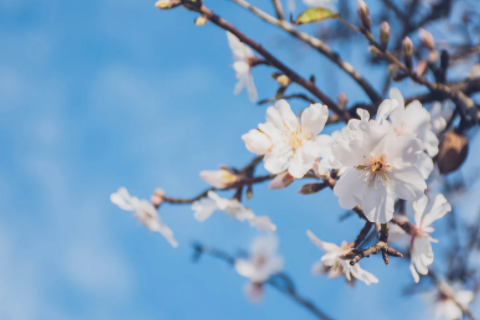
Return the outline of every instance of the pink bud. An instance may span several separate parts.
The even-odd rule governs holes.
[[[279,174],[273,179],[269,185],[269,189],[282,189],[290,185],[290,184],[296,179],[287,172],[289,171],[286,171]]]

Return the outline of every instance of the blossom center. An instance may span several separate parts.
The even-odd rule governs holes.
[[[385,159],[385,154],[380,156],[371,156],[370,163],[364,163],[366,164],[356,166],[355,169],[363,171],[367,171],[364,177],[364,182],[370,181],[374,180],[375,191],[377,188],[376,183],[381,181],[386,182],[391,182],[386,173],[391,173],[392,166],[387,163]],[[383,182],[383,187],[387,187],[386,186]],[[358,176],[359,179],[362,176]]]
[[[284,144],[290,147],[294,151],[299,147],[303,146],[304,141],[309,140],[313,137],[311,133],[307,133],[303,131],[304,127],[308,127],[309,123],[303,124],[299,124],[299,118],[296,118],[296,122],[289,124],[291,125],[284,124],[285,131],[280,133],[284,138]]]

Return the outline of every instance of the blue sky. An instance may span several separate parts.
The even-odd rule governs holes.
[[[174,231],[180,247],[175,250],[158,234],[151,234],[129,215],[109,202],[109,195],[121,186],[126,186],[132,194],[146,198],[158,187],[164,188],[169,196],[193,196],[208,186],[198,176],[199,171],[223,164],[241,167],[253,157],[244,147],[240,136],[264,120],[265,108],[251,104],[245,93],[233,97],[234,78],[230,53],[224,32],[209,24],[201,28],[193,26],[195,15],[182,9],[160,12],[153,7],[153,1],[124,0],[70,1],[51,0],[33,3],[25,0],[0,0],[0,146],[0,318],[8,320],[103,319],[235,319],[291,318],[314,319],[311,315],[275,291],[268,288],[262,305],[252,305],[242,293],[245,280],[221,262],[205,256],[198,265],[191,262],[191,242],[198,241],[231,251],[247,247],[257,231],[219,214],[202,224],[195,221],[189,207],[162,206],[160,214]],[[306,239],[305,230],[310,229],[324,240],[340,243],[344,239],[351,240],[363,224],[355,218],[339,224],[338,218],[343,212],[329,190],[308,197],[295,193],[301,184],[297,183],[287,190],[269,191],[266,185],[258,185],[248,205],[259,215],[269,215],[277,225],[281,252],[286,257],[286,270],[296,282],[301,293],[309,297],[336,319],[390,319],[421,318],[425,311],[419,299],[401,296],[401,289],[412,282],[407,263],[394,259],[388,268],[377,258],[362,260],[362,266],[380,278],[380,284],[369,286],[360,283],[352,290],[340,279],[332,281],[310,275],[311,264],[320,258],[320,252]],[[316,74],[318,85],[332,98],[345,90],[353,102],[367,99],[352,81],[312,50],[244,12],[228,1],[209,1],[214,9],[269,48],[304,75]],[[261,66],[253,71],[261,99],[272,96],[276,87],[267,67]],[[345,58],[364,71],[365,52],[341,52]],[[368,73],[375,85],[380,86],[382,72],[374,70]],[[296,111],[305,105],[296,101],[293,106]],[[256,2],[270,11],[270,3]],[[291,92],[300,90],[292,85]]]

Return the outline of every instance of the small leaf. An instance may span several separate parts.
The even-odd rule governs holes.
[[[300,25],[317,22],[328,19],[334,19],[340,17],[340,15],[338,12],[334,12],[328,9],[320,7],[314,7],[316,8],[311,8],[303,12],[297,17],[294,22],[291,15],[290,22],[295,25]]]

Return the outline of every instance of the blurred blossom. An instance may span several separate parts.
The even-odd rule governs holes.
[[[266,123],[258,124],[258,129],[251,130],[242,136],[248,150],[256,153],[260,155],[265,155],[264,159],[265,169],[272,173],[280,173],[286,169],[294,177],[298,179],[303,177],[313,166],[317,157],[322,157],[329,154],[332,141],[331,137],[327,135],[319,135],[325,125],[328,115],[328,110],[327,106],[319,104],[312,104],[301,113],[301,119],[297,118],[291,109],[287,101],[283,100],[278,100],[275,105],[268,108],[266,114]]]
[[[309,238],[319,249],[325,253],[319,261],[313,265],[312,270],[313,274],[322,274],[326,272],[330,279],[339,277],[340,275],[344,274],[347,280],[351,281],[353,277],[369,285],[373,283],[378,283],[378,279],[372,274],[362,269],[358,262],[353,266],[349,265],[351,260],[349,260],[342,257],[351,252],[352,248],[344,241],[340,247],[333,243],[325,242],[319,239],[309,230],[307,230],[307,235]]]
[[[208,219],[212,215],[214,211],[221,211],[235,218],[241,222],[248,221],[251,226],[263,231],[275,232],[276,227],[270,220],[268,216],[256,216],[250,209],[243,205],[236,199],[229,199],[221,197],[213,191],[209,191],[206,197],[194,202],[191,207],[194,212],[194,217],[197,221],[202,222]]]
[[[227,169],[222,168],[214,171],[206,170],[200,172],[200,177],[206,182],[218,189],[222,189],[226,188],[240,179],[237,175],[233,174]]]
[[[173,232],[167,225],[162,222],[153,204],[143,199],[141,200],[129,194],[126,188],[122,187],[115,193],[111,194],[110,200],[122,210],[134,212],[134,217],[138,218],[150,231],[162,234],[169,243],[174,247],[178,247],[178,242],[174,239]]]
[[[413,208],[415,216],[415,220],[416,230],[412,236],[411,247],[411,260],[410,269],[415,282],[419,283],[419,273],[423,275],[428,274],[428,266],[433,263],[434,257],[431,242],[439,242],[430,236],[430,235],[434,230],[431,224],[435,221],[443,217],[444,215],[452,210],[451,206],[442,194],[431,194],[429,197],[425,196],[413,203]]]
[[[239,274],[249,279],[250,283],[247,285],[246,292],[253,301],[260,301],[262,294],[262,284],[268,280],[273,275],[282,271],[284,264],[284,258],[277,254],[278,246],[278,240],[275,236],[271,235],[254,238],[250,250],[250,257],[247,259],[237,259],[235,262],[235,268]]]
[[[251,102],[256,102],[258,99],[258,94],[254,83],[253,78],[251,71],[250,59],[255,57],[252,49],[240,41],[236,36],[229,32],[227,32],[227,37],[229,45],[232,51],[233,55],[234,62],[233,67],[235,71],[235,75],[238,80],[237,84],[235,85],[234,92],[235,95],[241,92],[245,86],[247,89],[249,98]]]
[[[437,282],[438,289],[433,290],[425,294],[424,298],[429,305],[430,309],[437,319],[458,320],[463,318],[463,310],[468,310],[468,304],[474,300],[474,292],[466,290],[455,290],[454,288],[444,281]]]
[[[329,9],[333,11],[337,10],[336,6],[337,0],[303,0],[303,2],[306,6],[313,7],[320,7]]]

